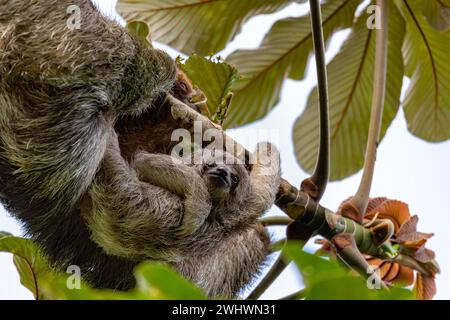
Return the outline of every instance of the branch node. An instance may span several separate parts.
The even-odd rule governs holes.
[[[350,202],[345,203],[342,207],[340,211],[340,213],[342,216],[353,220],[360,224],[364,223],[363,222],[364,214],[362,214],[356,206],[350,201]]]
[[[308,178],[304,180],[303,181],[300,188],[302,192],[304,192],[310,196],[310,197],[316,201],[320,200],[320,196],[321,197],[319,188],[312,179],[313,178]]]

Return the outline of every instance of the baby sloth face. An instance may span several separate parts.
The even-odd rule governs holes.
[[[229,158],[226,162],[222,157],[217,157],[213,158],[211,157],[206,159],[202,165],[201,173],[210,193],[212,200],[226,200],[234,197],[235,194],[245,192],[247,187],[249,177],[245,166],[240,164],[236,163],[237,159],[231,159],[231,165]]]

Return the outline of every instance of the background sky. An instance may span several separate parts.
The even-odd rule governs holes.
[[[423,232],[432,232],[436,234],[429,242],[429,247],[435,250],[442,272],[437,278],[437,299],[450,299],[450,249],[450,142],[432,144],[412,136],[407,130],[403,112],[400,110],[379,147],[375,173],[371,196],[382,196],[403,201],[409,204],[411,213],[420,215],[419,230]],[[266,118],[256,123],[241,128],[228,131],[231,136],[248,148],[253,150],[257,142],[254,137],[258,130],[272,130],[277,133],[274,141],[281,153],[283,176],[294,185],[298,186],[302,180],[308,176],[296,163],[292,141],[292,128],[295,120],[301,113],[305,105],[309,93],[316,83],[314,63],[310,63],[306,78],[301,81],[288,80],[283,87],[280,103]],[[293,4],[281,11],[274,14],[252,18],[243,28],[242,33],[219,54],[224,57],[239,48],[254,48],[258,46],[264,35],[275,21],[281,18],[303,15],[308,12],[308,5]],[[0,299],[33,299],[31,293],[20,285],[19,278],[12,262],[12,255],[0,253]],[[321,202],[325,207],[336,210],[342,200],[355,193],[361,177],[361,172],[342,181],[330,183]],[[291,265],[262,298],[273,299],[279,298],[302,288],[301,276]],[[0,230],[19,235],[23,233],[18,223],[0,206]],[[349,32],[344,30],[334,35],[327,51],[327,62],[336,54]],[[103,11],[111,16],[115,16],[115,0],[98,0]],[[283,228],[273,228],[274,239],[283,237]],[[163,45],[157,45],[175,57],[180,54]],[[268,214],[282,214],[278,208],[273,208]],[[310,243],[306,246],[306,250],[315,250],[315,245]],[[403,93],[409,82],[405,77]]]

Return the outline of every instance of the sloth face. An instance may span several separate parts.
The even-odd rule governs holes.
[[[238,164],[226,164],[221,161],[217,161],[211,157],[210,159],[206,159],[202,166],[201,172],[213,200],[224,200],[235,199],[237,194],[239,198],[243,195],[247,193],[249,175],[244,165]]]
[[[228,191],[236,188],[239,183],[240,179],[235,169],[229,166],[225,165],[218,165],[214,163],[205,164],[204,173],[205,178],[208,182],[208,184],[216,188],[222,189]]]

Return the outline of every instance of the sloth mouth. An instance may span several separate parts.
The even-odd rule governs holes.
[[[216,172],[209,172],[208,174],[208,178],[215,184],[221,187],[228,187],[230,186],[230,182],[228,181],[227,177],[220,173]]]

